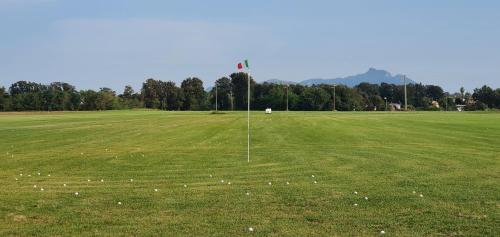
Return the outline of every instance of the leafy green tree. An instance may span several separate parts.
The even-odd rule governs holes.
[[[191,78],[188,78],[184,80],[181,84],[181,88],[183,93],[184,98],[183,103],[183,109],[186,110],[198,110],[203,109],[204,102],[205,96],[205,92],[203,86],[203,82],[199,79],[195,77]]]
[[[98,110],[105,110],[118,109],[118,106],[116,98],[116,93],[112,90],[109,88],[104,87],[99,89],[101,90],[97,93],[96,104]]]
[[[491,87],[484,85],[484,86],[480,88],[474,89],[474,94],[473,92],[472,96],[475,100],[485,104],[486,105],[490,108],[495,108],[496,106],[497,100],[495,92]]]
[[[150,78],[145,81],[142,86],[141,93],[142,99],[145,107],[148,108],[156,109],[160,108],[160,96],[159,94],[160,81]]]
[[[92,90],[82,90],[81,92],[80,90],[81,102],[80,109],[83,110],[97,110],[98,108],[97,101],[98,97],[98,93],[96,91]]]
[[[0,87],[0,111],[6,111],[10,110],[10,95],[9,95],[4,87]]]
[[[231,81],[230,79],[226,77],[222,77],[217,80],[214,84],[214,86],[210,91],[209,95],[209,99],[210,105],[214,105],[215,103],[215,98],[216,88],[215,88],[217,85],[217,97],[218,109],[223,110],[227,110],[231,108],[231,94],[232,86]]]
[[[234,104],[235,109],[240,110],[246,110],[247,108],[247,98],[248,78],[248,74],[243,72],[237,72],[239,73],[234,73],[230,75],[233,90]],[[251,79],[250,77],[250,89],[251,93],[250,95],[251,103],[253,103],[252,99],[255,85],[256,84],[252,77]]]

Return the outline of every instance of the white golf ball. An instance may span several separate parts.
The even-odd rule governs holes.
[[[41,187],[40,191],[44,191],[43,187],[42,189]]]
[[[47,176],[50,177],[52,175],[48,174]]]
[[[421,197],[423,197],[423,194],[418,195]]]
[[[411,192],[414,194],[416,194],[416,191]]]
[[[119,200],[118,205],[122,205],[122,201],[121,203]]]
[[[224,183],[224,180],[219,181],[222,183]]]
[[[357,195],[359,193],[357,191],[353,191],[355,192],[353,193]]]
[[[90,182],[92,180],[88,179],[87,181]]]
[[[63,184],[64,187],[66,187],[66,184]]]
[[[99,181],[104,182],[104,180],[102,179]]]
[[[42,174],[38,172],[37,174],[40,176]]]
[[[37,185],[34,185],[33,188],[37,188]]]
[[[228,182],[228,185],[231,185],[231,182]]]
[[[271,181],[270,183],[269,181],[268,185],[272,185]]]
[[[380,234],[385,234],[385,232],[386,231],[382,230],[381,229]]]
[[[133,182],[135,180],[131,179],[130,178],[130,182]]]
[[[20,175],[21,176],[23,176],[22,172]]]
[[[158,189],[154,189],[155,192],[158,192]]]
[[[287,182],[286,181],[286,185],[289,185],[291,183]]]
[[[312,175],[310,176],[313,178],[316,176]]]
[[[28,176],[29,177],[31,177],[30,173]]]
[[[80,194],[77,192],[75,192],[74,195],[78,196]]]
[[[358,206],[357,202],[356,204],[355,202],[354,206]]]
[[[212,178],[213,177],[210,173],[209,177]]]
[[[18,179],[19,178],[15,178],[16,182]]]
[[[185,188],[187,188],[187,185],[184,185]]]
[[[312,182],[315,184],[317,184],[317,181]]]
[[[251,194],[248,192],[246,192],[246,195],[249,196]]]
[[[364,197],[365,200],[368,200],[368,197]]]
[[[252,227],[250,227],[249,226],[248,231],[253,232],[254,230],[254,228]]]

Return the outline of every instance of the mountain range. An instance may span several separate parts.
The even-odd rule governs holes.
[[[383,70],[379,70],[374,68],[370,68],[367,72],[360,74],[351,76],[329,79],[316,78],[304,80],[299,82],[295,82],[276,79],[271,79],[264,82],[276,84],[298,84],[312,86],[310,85],[329,84],[340,84],[348,86],[353,87],[363,82],[366,82],[372,84],[379,84],[384,83],[400,85],[404,84],[403,79],[403,75],[399,74],[393,76],[392,74],[387,71]],[[407,77],[406,80],[407,84],[415,84],[416,82],[412,80]]]

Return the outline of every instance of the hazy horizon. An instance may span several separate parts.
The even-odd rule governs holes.
[[[205,87],[210,87],[216,79],[236,71],[236,63],[249,58],[254,78],[260,82],[270,79],[298,81],[314,78],[330,79],[364,73],[371,67],[388,71],[392,74],[404,74],[419,83],[440,85],[448,92],[457,92],[462,85],[469,91],[485,84],[496,88],[500,87],[500,15],[500,2],[490,1],[463,2],[453,1],[427,1],[411,2],[389,1],[358,1],[354,2],[318,1],[308,3],[304,1],[220,1],[208,3],[194,0],[173,2],[159,1],[122,1],[0,0],[0,26],[2,33],[0,40],[0,86],[8,87],[15,81],[24,80],[45,83],[56,81],[68,82],[80,89],[96,89],[107,86],[120,93],[128,83],[138,90],[142,82],[148,78],[180,82],[187,77],[196,76],[203,80]]]

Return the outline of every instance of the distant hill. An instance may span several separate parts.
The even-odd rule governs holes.
[[[403,75],[398,74],[393,76],[388,72],[384,70],[379,70],[371,67],[368,71],[362,74],[340,78],[328,79],[310,79],[299,82],[289,82],[275,79],[268,80],[264,82],[279,84],[297,84],[306,85],[333,84],[340,84],[348,86],[353,87],[363,82],[374,84],[379,84],[384,83],[400,85],[403,84]],[[408,84],[415,84],[416,82],[408,78],[406,78]]]

